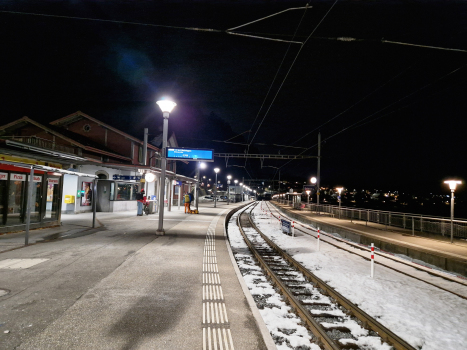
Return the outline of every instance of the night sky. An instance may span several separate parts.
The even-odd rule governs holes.
[[[467,83],[467,1],[339,1],[331,8],[335,1],[310,1],[310,9],[293,11],[235,30],[240,33],[306,42],[301,45],[229,35],[225,30],[289,8],[305,6],[307,2],[279,1],[36,1],[0,1],[1,63],[1,125],[24,116],[46,123],[79,110],[140,138],[146,126],[155,137],[161,131],[162,115],[154,101],[169,95],[178,105],[171,114],[168,128],[176,133],[180,147],[212,147],[217,152],[316,155],[318,130],[322,136],[322,184],[328,186],[450,193],[442,181],[449,176],[467,180],[466,149]],[[215,159],[223,174],[231,173],[236,177],[270,178],[278,175],[275,168],[261,168],[259,161],[229,160],[228,164],[246,166],[225,168],[224,159]],[[281,167],[281,179],[303,181],[316,174],[316,159],[288,162],[267,160],[263,165]],[[383,40],[455,49],[460,51],[425,48],[387,43]],[[217,32],[186,30],[185,28],[210,28]],[[335,40],[342,37],[359,39],[351,41]],[[190,175],[194,167],[191,163],[185,170]]]

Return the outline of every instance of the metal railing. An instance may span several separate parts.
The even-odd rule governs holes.
[[[370,209],[354,208],[341,206],[340,211],[338,206],[333,205],[313,204],[308,204],[301,202],[295,202],[283,199],[274,199],[279,203],[291,206],[297,209],[309,210],[321,214],[327,215],[338,218],[360,221],[364,221],[367,223],[374,223],[386,226],[402,228],[407,230],[411,230],[414,235],[415,231],[433,234],[438,234],[444,236],[451,236],[451,222],[450,218],[432,216],[428,216],[417,214],[383,211]],[[467,220],[454,219],[453,222],[453,237],[460,238],[467,238]]]
[[[74,147],[68,147],[63,145],[59,145],[52,141],[44,139],[34,136],[2,136],[2,138],[8,139],[26,144],[37,147],[64,152],[74,154],[76,153]]]

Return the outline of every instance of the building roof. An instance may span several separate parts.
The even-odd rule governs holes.
[[[51,125],[60,126],[65,126],[72,123],[76,121],[84,118],[94,122],[101,126],[106,128],[127,138],[140,144],[143,144],[143,141],[122,131],[111,126],[80,111],[78,111],[71,114],[56,120],[50,122]],[[148,143],[148,147],[154,150],[159,151],[161,150],[153,145],[149,144]]]
[[[114,152],[114,151],[92,141],[80,135],[64,129],[56,127],[52,125],[48,126],[43,125],[26,116],[12,122],[2,126],[0,126],[0,131],[4,131],[15,130],[24,126],[29,123],[37,127],[72,144],[85,150],[129,161],[133,160],[132,159]]]

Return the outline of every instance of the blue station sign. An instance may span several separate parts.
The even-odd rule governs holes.
[[[214,149],[200,149],[178,148],[174,148],[166,147],[166,159],[172,159],[190,161],[197,161],[214,162]]]
[[[291,229],[292,225],[291,221],[285,220],[286,219],[281,219],[281,226],[282,232],[286,233],[287,234],[292,234],[292,233]]]
[[[140,176],[132,176],[122,175],[114,174],[113,176],[113,180],[141,180],[142,177]]]

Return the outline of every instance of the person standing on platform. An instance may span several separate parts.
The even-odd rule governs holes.
[[[143,205],[145,201],[145,193],[143,188],[141,191],[141,192],[136,194],[137,204],[137,216],[143,216]]]
[[[190,201],[191,203],[190,197],[188,193],[185,193],[184,197],[185,209],[185,213],[187,213],[187,209],[189,214],[190,212]]]

